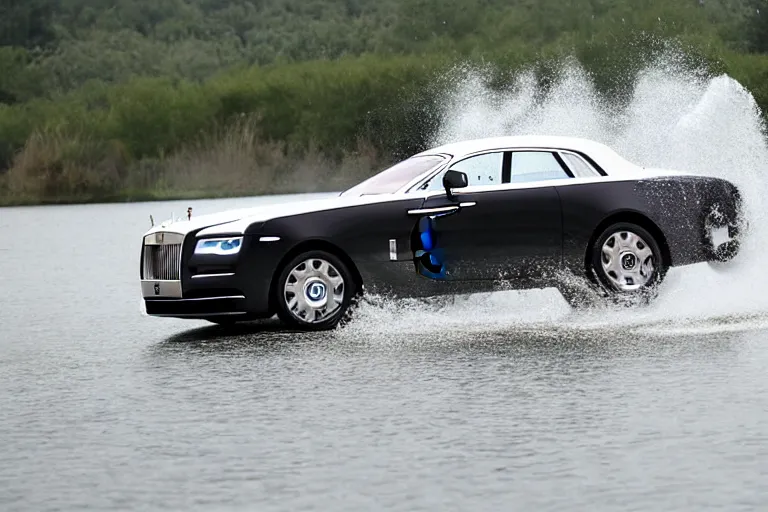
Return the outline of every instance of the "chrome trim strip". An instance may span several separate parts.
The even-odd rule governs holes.
[[[478,203],[474,202],[464,202],[459,204],[460,207],[463,208],[475,206]]]
[[[642,179],[642,176],[637,176],[617,178],[612,178],[600,176],[585,178],[565,178],[549,180],[544,180],[521,183],[494,185],[473,186],[459,189],[454,189],[453,194],[457,196],[470,193],[499,191],[506,190],[516,190],[536,188],[554,187],[558,187],[578,185],[593,183],[605,183],[617,181],[630,181]]]
[[[276,236],[264,236],[259,238],[260,243],[261,242],[274,242],[279,241],[282,239],[280,237]]]
[[[447,206],[445,207],[437,207],[433,208],[419,209],[409,210],[407,213],[410,215],[422,215],[436,213],[442,213],[453,212],[459,210],[459,206]]]
[[[233,276],[236,274],[234,273],[219,273],[217,274],[200,274],[194,275],[190,278],[195,279],[207,278],[220,277],[228,277]]]
[[[168,302],[177,303],[197,301],[221,300],[224,299],[245,299],[245,296],[241,295],[235,296],[227,296],[211,297],[195,298],[173,299],[162,298],[154,299],[150,299],[150,301],[155,302]]]
[[[144,237],[144,246],[159,245],[169,245],[182,244],[185,235],[170,232],[160,231]]]

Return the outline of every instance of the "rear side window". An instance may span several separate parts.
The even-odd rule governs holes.
[[[520,183],[571,178],[558,161],[553,153],[540,151],[520,151],[512,153],[510,179],[510,183]]]
[[[581,157],[572,153],[560,153],[561,156],[571,171],[575,178],[598,177],[602,175],[596,170]]]

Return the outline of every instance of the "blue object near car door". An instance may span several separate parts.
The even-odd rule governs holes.
[[[417,226],[418,237],[413,238],[414,257],[420,273],[426,277],[444,280],[477,280],[540,279],[560,267],[562,260],[562,219],[559,195],[553,186],[479,191],[457,190],[453,199],[443,195],[429,197],[421,208],[426,211],[461,205],[458,209],[421,216]]]

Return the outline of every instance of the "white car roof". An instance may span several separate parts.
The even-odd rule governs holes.
[[[586,139],[572,137],[550,136],[506,136],[469,140],[447,144],[424,151],[419,155],[448,154],[458,158],[478,152],[497,149],[534,148],[568,150],[583,153],[590,157],[610,175],[621,174],[638,170],[638,167],[625,159],[609,147],[601,143]]]

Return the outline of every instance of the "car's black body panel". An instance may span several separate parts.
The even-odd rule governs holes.
[[[562,219],[560,201],[554,186],[465,193],[456,193],[454,202],[443,195],[428,198],[423,208],[449,206],[457,202],[475,204],[459,209],[456,213],[438,218],[435,223],[440,248],[444,251],[446,267],[445,279],[450,281],[465,280],[505,280],[540,279],[551,269],[560,265],[562,250]]]
[[[264,233],[278,233],[281,238],[294,244],[314,240],[326,241],[338,247],[354,261],[365,261],[384,262],[389,261],[389,239],[397,240],[399,248],[407,247],[411,230],[417,219],[413,216],[408,215],[408,211],[420,208],[423,202],[423,198],[415,197],[411,199],[380,202],[365,205],[328,210],[275,219],[265,223],[262,229]],[[401,256],[408,256],[404,250]]]
[[[181,269],[182,300],[146,300],[148,314],[206,318],[226,312],[269,317],[275,310],[271,295],[275,278],[282,265],[298,251],[321,247],[350,262],[366,291],[412,297],[490,291],[503,280],[509,289],[554,286],[563,272],[584,275],[587,250],[602,227],[611,222],[632,220],[660,238],[668,265],[686,265],[712,259],[706,241],[705,218],[714,208],[735,222],[740,213],[738,190],[725,180],[691,176],[611,180],[607,178],[584,183],[564,183],[458,192],[451,199],[444,194],[393,197],[389,200],[278,217],[271,220],[256,222],[245,231],[241,251],[233,257],[193,255],[198,231],[188,232],[184,240]],[[435,246],[426,251],[422,235],[426,225]],[[432,214],[408,212],[455,207],[459,210]],[[390,252],[392,239],[397,247],[394,261]],[[217,297],[237,297],[214,301],[199,300]],[[262,242],[264,236],[280,239]],[[233,274],[202,277],[201,274]],[[436,255],[434,266],[429,255]]]
[[[734,186],[722,180],[711,178],[677,176],[673,178],[652,178],[639,180],[598,183],[558,187],[563,211],[563,241],[564,265],[567,270],[577,273],[583,271],[586,251],[600,227],[614,221],[632,219],[637,222],[647,219],[644,224],[664,239],[659,241],[668,250],[669,266],[683,266],[708,260],[704,221],[706,214],[718,205],[734,222],[738,217],[738,197]]]

